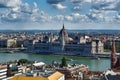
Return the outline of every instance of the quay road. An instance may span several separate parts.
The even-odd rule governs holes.
[[[25,48],[0,48],[0,52],[4,52],[8,53],[11,52],[9,53],[14,52],[23,52],[27,49]]]
[[[7,53],[11,53],[22,52],[26,52],[26,49],[28,48],[0,48],[0,52]],[[82,57],[93,57],[106,58],[110,58],[110,52],[106,53],[98,54],[100,53],[92,55],[84,56]],[[63,55],[72,56],[79,56],[77,55],[72,55],[68,53],[69,54],[65,54]],[[40,54],[45,53],[43,52],[41,53],[37,53]],[[53,53],[56,55],[58,53]],[[58,55],[62,55],[60,54],[62,53],[58,54]],[[52,52],[51,54],[53,54]],[[80,56],[82,56],[81,54]],[[73,54],[73,53],[72,52],[72,54]]]

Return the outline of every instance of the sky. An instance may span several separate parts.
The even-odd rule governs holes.
[[[14,30],[52,30],[61,29],[64,22],[64,24],[66,29],[72,29],[70,30],[77,29],[81,30],[86,29],[112,29],[116,30],[120,29],[120,0],[0,0],[0,29],[3,30],[11,29]]]

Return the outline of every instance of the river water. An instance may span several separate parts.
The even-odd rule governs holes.
[[[0,63],[11,61],[18,60],[22,58],[23,58],[33,61],[31,60],[36,60],[45,62],[46,64],[50,64],[53,60],[56,61],[61,62],[61,60],[63,56],[64,55],[44,55],[36,54],[22,53],[12,53],[14,54],[8,53],[0,53]],[[104,71],[108,69],[110,69],[110,61],[107,57],[107,59],[102,58],[99,60],[94,59],[86,57],[72,56],[65,56],[68,60],[72,60],[70,61],[66,61],[69,63],[83,64],[88,65],[90,70],[93,71]]]

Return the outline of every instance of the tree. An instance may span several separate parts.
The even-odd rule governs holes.
[[[26,59],[20,59],[18,62],[18,64],[23,64],[28,63],[28,60]]]
[[[61,61],[62,61],[61,66],[62,67],[67,67],[67,65],[66,58],[64,56]]]

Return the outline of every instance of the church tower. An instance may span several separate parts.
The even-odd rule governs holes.
[[[117,60],[115,47],[115,41],[112,42],[112,46],[111,59],[111,69],[116,68],[116,64]]]

